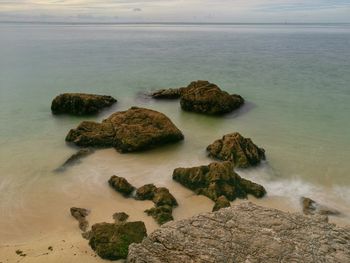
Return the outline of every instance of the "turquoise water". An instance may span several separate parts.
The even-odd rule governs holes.
[[[103,179],[118,171],[136,182],[159,182],[172,187],[170,176],[173,169],[181,165],[186,166],[209,163],[205,153],[206,146],[214,140],[229,132],[238,131],[255,142],[266,150],[268,161],[263,167],[247,171],[241,174],[263,183],[269,191],[269,195],[295,200],[304,194],[344,210],[350,203],[350,102],[350,25],[70,25],[0,24],[0,31],[0,210],[5,217],[1,219],[0,232],[11,238],[11,234],[6,230],[20,227],[19,231],[29,231],[22,217],[32,216],[33,211],[46,211],[42,216],[55,218],[55,210],[47,207],[48,202],[60,210],[70,206],[72,197],[82,203],[87,202],[91,196],[105,187]],[[64,138],[70,128],[74,127],[85,118],[71,117],[53,117],[50,112],[51,100],[58,94],[65,92],[89,92],[111,95],[118,99],[118,104],[90,120],[101,120],[112,112],[136,105],[159,110],[168,115],[184,133],[186,138],[185,143],[141,154],[121,155],[112,151],[101,151],[83,161],[82,164],[59,176],[51,172],[76,150],[64,143]],[[242,95],[248,103],[238,112],[221,118],[217,118],[182,112],[177,102],[158,102],[147,99],[140,93],[162,88],[183,86],[196,79],[205,79],[217,84],[224,90]],[[33,229],[43,221],[41,215],[31,219]]]

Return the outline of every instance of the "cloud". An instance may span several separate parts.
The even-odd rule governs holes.
[[[76,17],[76,19],[92,20],[101,19],[105,20],[117,18],[121,21],[133,21],[138,22],[149,21],[168,21],[209,22],[280,22],[286,19],[298,22],[350,22],[350,0],[293,0],[15,0],[11,1],[7,0],[0,0],[0,19],[11,17],[14,19],[20,19],[47,16],[54,17],[53,19],[63,19],[67,17]]]

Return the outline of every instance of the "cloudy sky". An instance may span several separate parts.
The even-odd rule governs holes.
[[[345,22],[350,23],[350,0],[0,0],[0,20],[5,21],[11,20],[28,21],[73,21],[92,22],[96,21],[101,22]]]

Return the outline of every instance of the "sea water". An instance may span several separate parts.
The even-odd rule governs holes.
[[[113,174],[125,177],[135,186],[151,183],[168,187],[181,204],[174,211],[175,220],[200,212],[210,211],[213,204],[208,198],[197,196],[171,180],[173,168],[208,164],[212,160],[208,158],[205,149],[210,143],[228,133],[239,132],[266,150],[267,162],[256,168],[237,171],[240,175],[264,185],[269,195],[261,200],[250,199],[257,203],[290,211],[300,211],[300,197],[304,195],[344,213],[337,221],[350,223],[350,25],[172,25],[150,24],[140,25],[0,24],[0,243],[43,237],[54,231],[63,231],[77,228],[69,213],[70,206],[86,207],[92,210],[91,221],[110,221],[113,213],[122,210],[131,214],[131,219],[146,221],[148,229],[154,229],[157,225],[145,216],[143,210],[152,206],[152,202],[139,202],[123,198],[108,187],[107,180]],[[67,132],[84,120],[101,121],[113,112],[127,109],[132,106],[144,107],[164,112],[184,132],[184,142],[140,153],[120,154],[113,149],[100,150],[61,173],[52,172],[78,149],[64,143]],[[182,111],[178,101],[153,101],[142,94],[158,89],[182,87],[199,78],[215,83],[228,92],[242,95],[246,100],[245,106],[236,112],[220,117],[212,117]],[[50,109],[51,100],[62,92],[83,92],[110,95],[118,99],[118,103],[95,117],[52,116]]]

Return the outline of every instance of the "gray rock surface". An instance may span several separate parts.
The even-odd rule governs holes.
[[[327,222],[325,216],[305,216],[301,214],[283,212],[273,209],[261,207],[248,202],[229,208],[225,208],[213,213],[204,213],[191,218],[166,224],[151,234],[139,244],[132,244],[129,248],[127,262],[132,263],[191,263],[256,263],[260,262],[277,263],[299,263],[303,262],[346,263],[350,262],[350,227],[338,227]]]

